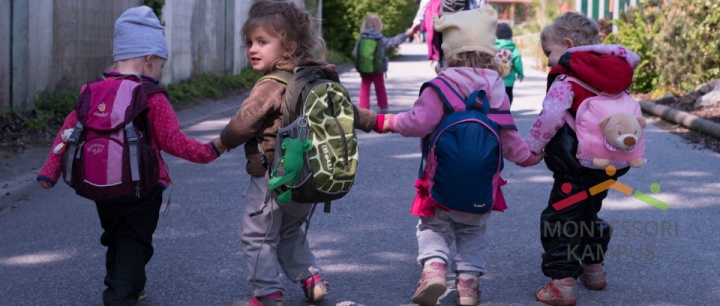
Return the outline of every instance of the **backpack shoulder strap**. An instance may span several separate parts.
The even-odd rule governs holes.
[[[155,84],[151,82],[143,82],[139,84],[144,87],[145,93],[149,96],[152,94],[159,92],[164,94],[167,98],[168,96],[168,92],[166,88]]]
[[[421,93],[428,86],[435,88],[446,106],[454,112],[468,110],[476,108],[476,99],[481,98],[483,102],[480,109],[482,113],[487,115],[490,111],[490,107],[487,94],[484,90],[477,90],[473,92],[466,98],[465,98],[452,87],[448,81],[441,77],[437,77],[432,80],[423,84],[421,88]]]
[[[268,79],[272,79],[280,82],[284,84],[288,84],[293,75],[291,72],[283,70],[277,70],[272,72],[261,77],[256,83],[262,81],[260,80]]]
[[[420,95],[426,88],[431,87],[435,89],[435,90],[441,98],[446,107],[453,112],[459,111],[463,111],[466,109],[465,100],[449,83],[449,82],[441,77],[437,77],[422,84],[420,91]]]
[[[599,90],[593,87],[587,83],[577,78],[570,76],[566,75],[565,74],[564,79],[565,80],[576,83],[596,95],[600,95],[602,92]]]
[[[287,87],[285,91],[285,97],[282,109],[282,121],[281,126],[286,126],[293,122],[297,117],[304,101],[302,101],[304,89],[307,84],[318,79],[326,79],[327,75],[318,66],[299,66],[294,69],[294,73],[291,74],[293,81],[287,83]]]

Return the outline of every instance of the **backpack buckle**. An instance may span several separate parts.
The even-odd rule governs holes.
[[[125,131],[128,141],[132,143],[136,143],[138,139],[138,136],[132,122],[130,122],[124,127]]]

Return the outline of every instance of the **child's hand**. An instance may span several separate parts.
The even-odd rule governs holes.
[[[412,27],[410,28],[405,32],[405,36],[408,37],[413,37],[415,33],[415,27]]]
[[[38,182],[41,187],[45,189],[49,189],[52,188],[52,185],[48,182],[44,180],[38,180]]]
[[[218,138],[213,139],[213,143],[218,150],[220,154],[222,154],[226,151],[230,151],[227,147],[223,145],[220,139],[220,137],[216,137]]]
[[[546,153],[545,152],[537,153],[532,152],[532,154],[534,158],[534,161],[528,166],[533,166],[538,164],[546,155]]]
[[[384,122],[383,123],[383,127],[381,133],[386,133],[391,132],[389,122],[394,116],[394,114],[385,114]]]

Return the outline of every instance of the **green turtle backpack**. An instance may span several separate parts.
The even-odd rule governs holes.
[[[282,122],[276,139],[275,156],[271,169],[268,197],[273,196],[281,203],[292,201],[300,203],[325,203],[325,212],[330,210],[330,201],[339,199],[349,192],[354,182],[358,161],[358,144],[354,124],[354,109],[347,90],[339,83],[329,79],[319,67],[308,66],[296,68],[294,74],[287,71],[277,71],[262,78],[271,78],[287,84],[284,102],[282,108]],[[301,155],[302,163],[297,162]],[[300,142],[310,145],[301,146]]]

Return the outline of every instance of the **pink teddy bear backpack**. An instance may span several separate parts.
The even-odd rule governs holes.
[[[624,91],[618,94],[610,95],[599,91],[581,80],[565,75],[565,80],[576,83],[597,95],[585,99],[580,105],[574,118],[570,114],[566,114],[566,120],[575,131],[578,139],[578,148],[576,156],[582,166],[597,169],[605,169],[608,165],[612,165],[619,169],[630,166],[639,167],[645,163],[644,155],[645,145],[642,129],[645,125],[639,103]],[[637,128],[627,131],[613,130],[616,126],[607,126],[609,118],[623,112],[639,122],[631,122]]]

